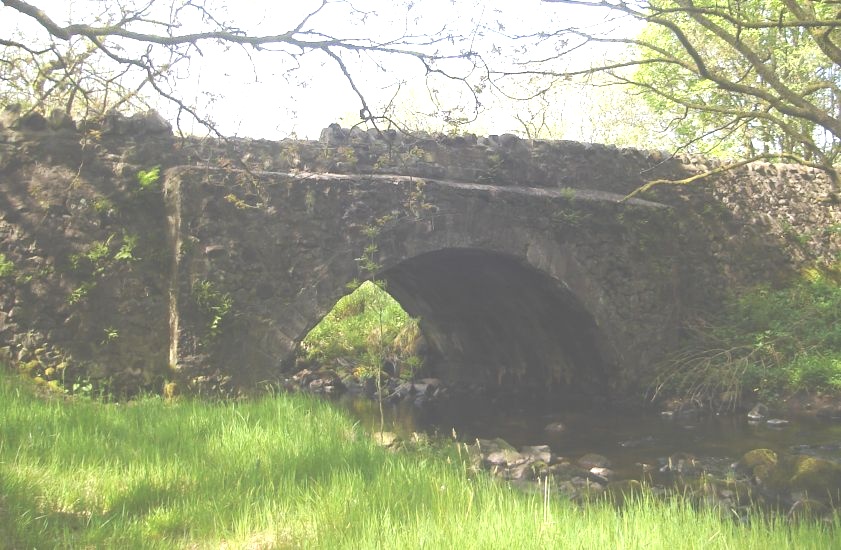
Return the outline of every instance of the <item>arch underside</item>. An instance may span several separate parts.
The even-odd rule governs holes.
[[[605,394],[608,367],[600,350],[599,331],[594,320],[564,284],[510,256],[474,249],[447,249],[416,256],[384,271],[381,276],[387,281],[389,291],[411,315],[419,317],[422,330],[430,348],[429,366],[434,375],[454,383],[480,386],[497,391],[524,394],[534,399],[548,399],[569,402],[587,400]]]

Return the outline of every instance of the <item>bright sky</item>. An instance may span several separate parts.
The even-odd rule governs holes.
[[[193,55],[188,66],[182,63],[178,73],[184,77],[174,88],[188,102],[194,102],[211,114],[224,134],[273,139],[292,135],[315,138],[330,122],[339,121],[346,126],[357,122],[361,104],[337,65],[320,51],[295,59],[284,53],[222,48],[209,43],[201,46],[203,55]],[[498,50],[501,60],[513,62],[524,52],[517,50],[522,44],[505,39],[505,35],[553,32],[565,26],[598,24],[604,17],[604,13],[533,0],[416,0],[414,4],[381,0],[352,0],[336,0],[311,19],[304,28],[343,38],[373,38],[379,41],[399,38],[405,34],[424,36],[446,27],[465,38],[458,46],[479,51]],[[429,88],[438,91],[442,106],[466,103],[465,89],[439,78],[428,82],[418,61],[404,56],[376,56],[364,53],[343,55],[343,60],[374,111],[394,97],[400,83],[396,114],[411,121],[413,111],[434,113]],[[320,0],[282,0],[274,2],[239,0],[207,0],[214,13],[251,34],[276,34],[288,31],[320,4]],[[107,3],[100,0],[30,0],[59,23],[86,21],[92,23]],[[478,133],[501,133],[522,130],[510,107],[483,96],[486,108],[470,129]],[[16,27],[27,36],[39,30],[9,8],[0,8],[0,32],[5,36]],[[579,99],[569,93],[558,96],[558,120],[575,121],[575,110],[582,110]],[[569,57],[571,63],[584,64],[607,53],[590,49]],[[437,130],[447,129],[440,118],[420,122]],[[155,107],[167,116],[173,116],[172,108],[162,102]],[[542,50],[530,50],[529,56],[553,53],[545,45]],[[461,75],[464,63],[444,67]],[[178,31],[187,32],[201,25],[197,20]]]

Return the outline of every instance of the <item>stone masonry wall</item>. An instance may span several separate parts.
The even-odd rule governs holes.
[[[691,186],[654,188],[644,198],[668,206],[667,210],[628,206],[615,210],[609,230],[597,223],[601,215],[580,217],[590,208],[568,208],[558,205],[600,199],[609,204],[651,178],[682,177],[717,165],[714,161],[588,144],[520,139],[514,136],[432,136],[327,128],[319,141],[268,141],[178,139],[156,114],[125,118],[115,114],[98,123],[76,123],[59,114],[45,118],[8,108],[0,121],[0,316],[0,359],[54,384],[75,380],[103,380],[119,390],[157,389],[176,376],[207,378],[210,391],[230,381],[224,361],[234,361],[247,370],[262,348],[241,348],[234,354],[186,340],[174,356],[180,328],[172,323],[174,307],[192,324],[207,323],[208,308],[178,303],[178,287],[204,281],[222,285],[215,274],[240,268],[242,278],[258,267],[266,246],[281,246],[291,269],[305,257],[336,249],[335,239],[321,229],[329,221],[318,216],[346,215],[347,236],[369,221],[372,200],[391,201],[387,209],[411,208],[411,195],[418,181],[466,183],[460,194],[477,193],[469,187],[543,189],[556,193],[543,213],[579,237],[577,247],[589,247],[587,234],[598,235],[597,255],[611,254],[608,235],[613,234],[613,261],[618,267],[603,279],[619,291],[601,313],[619,332],[623,317],[617,311],[648,299],[644,284],[624,285],[623,276],[662,278],[661,301],[675,303],[675,327],[682,317],[715,307],[724,295],[758,282],[779,282],[804,264],[837,261],[841,252],[841,208],[822,172],[800,166],[755,164]],[[260,245],[229,248],[226,244],[179,239],[178,235],[201,234],[201,226],[177,233],[178,214],[168,179],[183,181],[188,170],[190,181],[235,182],[210,193],[198,206],[211,209],[210,221],[270,215],[267,209],[282,198],[275,187],[268,202],[262,172],[287,173],[296,182],[285,191],[297,207],[295,224],[269,238],[259,232],[244,238]],[[285,289],[283,279],[248,288],[260,302],[275,296],[296,302],[301,331],[312,325],[337,297],[335,287],[318,295],[319,273],[307,273],[308,285]],[[344,174],[352,181],[375,181],[372,176],[406,175],[406,195],[382,199],[372,186],[344,210],[324,214],[313,208],[342,189],[323,175],[307,180],[306,174]],[[240,311],[234,320],[258,339],[283,341],[286,350],[301,334],[272,332],[256,320],[272,312]],[[358,243],[350,242],[325,263],[350,278]],[[394,232],[392,244],[423,252],[422,226],[413,225],[412,236]],[[510,201],[512,217],[527,200],[494,192],[479,200]],[[630,257],[639,267],[647,256],[653,261],[648,273],[622,271]],[[246,386],[275,373],[259,368],[241,379]],[[641,357],[651,362],[669,346],[668,337]],[[161,180],[137,178],[160,166]],[[196,275],[179,279],[180,268]],[[185,368],[172,370],[172,362],[182,362]],[[215,264],[232,264],[216,272]],[[482,245],[493,251],[492,239]]]

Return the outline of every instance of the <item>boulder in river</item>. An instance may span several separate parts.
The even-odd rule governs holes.
[[[550,447],[547,445],[536,445],[534,446],[525,446],[520,449],[520,452],[535,461],[540,461],[548,464],[552,462],[553,456]]]
[[[594,453],[588,453],[578,459],[578,464],[583,468],[589,470],[592,468],[607,468],[611,466],[610,460],[602,455]]]
[[[745,454],[735,467],[750,475],[761,491],[771,496],[790,502],[806,498],[828,503],[841,502],[841,464],[822,458],[804,455],[781,455],[768,449],[756,449]]]
[[[767,406],[761,403],[757,403],[747,414],[747,417],[749,421],[759,422],[766,419],[768,417],[769,411]]]

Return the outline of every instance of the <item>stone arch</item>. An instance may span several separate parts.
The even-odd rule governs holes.
[[[643,240],[652,232],[639,233],[667,210],[655,204],[621,203],[614,197],[579,192],[573,197],[561,191],[495,187],[426,181],[423,200],[435,206],[429,215],[413,216],[406,206],[419,187],[408,178],[354,178],[331,175],[264,174],[262,207],[234,204],[229,197],[243,185],[235,174],[183,170],[167,174],[174,272],[171,285],[170,359],[184,379],[229,379],[239,387],[277,378],[293,358],[297,344],[346,291],[345,284],[359,275],[357,259],[370,241],[363,230],[374,220],[391,218],[377,237],[378,261],[394,292],[412,314],[428,318],[441,360],[457,357],[458,368],[448,371],[467,378],[481,373],[482,382],[495,382],[498,386],[533,380],[536,388],[550,387],[570,393],[596,393],[608,386],[614,395],[638,380],[640,369],[661,354],[674,332],[674,252],[667,242]],[[197,281],[208,281],[232,298],[236,308],[221,334],[209,339],[207,315],[197,309],[192,291]],[[447,293],[466,288],[476,279],[483,291],[461,305],[461,313],[447,313]],[[445,266],[455,263],[466,274],[447,287]],[[414,290],[413,269],[439,282]],[[458,331],[448,329],[447,314],[466,326]],[[526,293],[502,292],[509,279]],[[510,352],[490,335],[518,335],[506,339]],[[470,321],[477,311],[487,319],[481,324]],[[497,304],[490,314],[482,302]]]
[[[609,343],[594,319],[568,285],[535,268],[526,261],[509,254],[474,248],[446,248],[412,257],[384,270],[380,276],[388,282],[388,290],[411,315],[421,317],[421,326],[431,351],[430,366],[436,376],[452,382],[529,395],[531,399],[553,398],[566,400],[602,396],[608,391],[607,379],[613,367]]]

